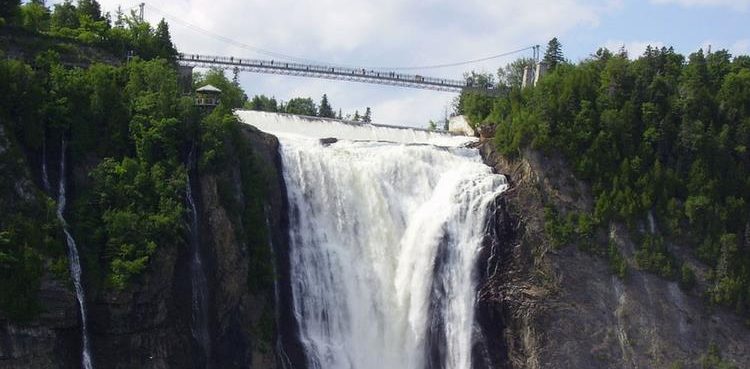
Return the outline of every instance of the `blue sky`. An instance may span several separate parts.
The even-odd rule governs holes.
[[[164,16],[170,24],[174,41],[182,52],[249,57],[263,57],[247,47],[221,41],[196,30],[187,23],[247,45],[315,60],[355,66],[408,66],[437,64],[478,58],[537,44],[543,45],[555,35],[561,40],[565,56],[574,61],[585,58],[602,46],[617,49],[624,44],[633,58],[641,53],[647,44],[673,46],[678,52],[689,53],[711,44],[713,50],[724,48],[735,54],[750,54],[750,0],[559,0],[555,1],[519,0],[315,0],[166,0],[147,3],[146,18],[154,23]],[[429,119],[440,119],[456,94],[345,82],[243,73],[240,80],[248,95],[265,94],[284,101],[296,96],[311,97],[317,101],[326,92],[335,108],[342,108],[345,113],[372,106],[375,122],[401,125],[426,126]],[[530,52],[468,66],[424,71],[418,73],[437,77],[460,78],[465,70],[493,71],[518,57],[530,56]],[[100,0],[105,11],[114,11],[119,4],[127,9],[135,6],[137,1]]]

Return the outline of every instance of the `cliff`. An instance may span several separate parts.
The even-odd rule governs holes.
[[[493,363],[500,368],[677,368],[750,367],[750,330],[747,323],[731,311],[710,305],[701,294],[701,287],[686,293],[677,283],[638,269],[634,260],[634,246],[631,232],[622,224],[610,223],[608,232],[600,231],[594,242],[605,251],[610,243],[622,254],[628,271],[623,278],[614,273],[607,258],[588,251],[584,245],[571,245],[555,248],[545,234],[545,206],[553,205],[560,212],[591,210],[592,197],[586,185],[573,176],[562,160],[547,157],[526,149],[518,159],[510,160],[495,153],[492,142],[484,142],[479,148],[486,163],[509,178],[511,187],[503,196],[493,232],[497,238],[490,249],[486,279],[481,288],[478,315]],[[700,263],[690,260],[700,270]]]
[[[200,168],[194,182],[200,220],[201,252],[205,256],[209,295],[209,323],[212,349],[206,360],[208,368],[276,368],[275,345],[285,339],[277,335],[276,316],[282,325],[292,314],[275,306],[274,274],[283,280],[288,266],[286,256],[286,206],[276,138],[241,124],[237,132],[240,136],[224,147],[226,162],[221,168]],[[90,330],[95,367],[100,368],[197,368],[202,360],[191,334],[191,297],[188,247],[177,248],[161,247],[150,262],[146,272],[122,291],[103,287],[92,273],[86,273]],[[42,306],[41,312],[29,320],[20,321],[0,315],[0,368],[80,368],[80,331],[75,297],[69,279],[57,277],[49,271],[54,258],[46,258],[45,271],[35,295]],[[16,157],[21,169],[10,172],[16,188],[29,196],[23,207],[43,196],[22,156]],[[73,188],[86,189],[87,171],[97,164],[94,159],[73,169]],[[6,138],[0,125],[0,155],[16,147]],[[278,298],[288,307],[289,293],[280,289]],[[64,250],[63,240],[59,239],[53,247]],[[249,177],[257,188],[243,186]],[[252,209],[262,209],[259,219]],[[274,268],[277,254],[279,269]],[[291,343],[290,355],[296,354]],[[248,237],[253,232],[260,237]]]

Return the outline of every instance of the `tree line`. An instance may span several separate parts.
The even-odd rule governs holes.
[[[162,19],[154,29],[149,23],[142,20],[133,12],[126,14],[119,8],[115,14],[102,13],[100,4],[95,0],[78,0],[76,4],[69,0],[55,4],[51,9],[47,7],[44,0],[31,0],[23,4],[18,0],[7,0],[0,7],[0,26],[7,28],[73,40],[83,44],[95,46],[109,51],[118,57],[137,56],[143,59],[161,58],[171,62],[175,61],[177,52],[171,40],[168,24]]]
[[[369,123],[372,122],[372,112],[370,107],[365,108],[364,114],[360,115],[359,110],[355,110],[354,114],[342,114],[342,110],[338,108],[338,114],[330,103],[326,93],[321,99],[319,104],[316,105],[312,98],[303,98],[299,97],[290,99],[288,102],[279,102],[273,97],[270,98],[264,95],[257,95],[247,101],[244,105],[245,109],[260,111],[285,113],[309,116],[313,116]]]

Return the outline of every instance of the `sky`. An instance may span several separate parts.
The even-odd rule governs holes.
[[[602,46],[615,50],[624,46],[632,57],[638,57],[647,45],[672,46],[679,52],[687,54],[710,46],[712,50],[727,49],[734,55],[750,53],[750,0],[472,0],[199,0],[165,0],[146,3],[145,18],[153,24],[164,18],[168,21],[174,42],[180,52],[248,58],[269,58],[256,50],[261,49],[318,62],[364,67],[408,67],[457,62],[490,56],[538,44],[544,49],[549,39],[556,36],[561,41],[565,57],[572,61],[583,60]],[[425,127],[430,120],[441,120],[456,94],[452,93],[339,81],[243,72],[239,75],[241,85],[249,96],[262,94],[286,101],[294,97],[312,97],[317,103],[325,92],[335,109],[341,108],[345,114],[371,107],[374,121],[379,123]],[[427,76],[461,79],[464,72],[471,70],[491,72],[517,58],[532,56],[529,51],[472,65],[413,72]],[[99,0],[104,11],[113,12],[120,5],[124,9],[136,9],[139,1]]]

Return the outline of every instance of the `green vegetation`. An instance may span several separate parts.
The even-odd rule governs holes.
[[[106,157],[91,173],[92,194],[85,202],[79,203],[82,221],[91,232],[79,232],[92,235],[90,244],[103,246],[103,255],[109,266],[107,278],[109,283],[116,288],[124,288],[131,279],[144,271],[150,258],[158,247],[177,247],[183,243],[185,206],[183,198],[187,179],[183,153],[188,144],[192,118],[192,100],[180,98],[175,71],[162,59],[150,62],[130,62],[125,69],[126,79],[123,103],[129,107],[129,143],[134,151],[121,158]]]
[[[607,254],[609,262],[610,268],[614,274],[623,280],[627,275],[627,263],[625,259],[620,252],[618,247],[612,242],[610,242],[608,248]]]
[[[579,178],[589,183],[595,198],[595,207],[591,220],[596,228],[613,221],[621,221],[636,231],[648,228],[647,215],[654,214],[657,232],[642,237],[635,259],[640,267],[667,277],[678,279],[687,287],[695,283],[695,274],[670,255],[668,245],[689,246],[694,255],[713,269],[709,294],[713,302],[731,306],[744,313],[750,312],[750,157],[750,56],[733,57],[725,51],[692,53],[687,59],[668,48],[650,48],[638,59],[630,60],[624,52],[614,54],[604,49],[575,65],[566,62],[553,42],[546,55],[557,60],[557,66],[534,87],[522,90],[512,85],[502,97],[490,98],[466,91],[458,101],[457,112],[466,114],[474,125],[496,124],[495,142],[499,151],[508,156],[518,156],[522,148],[529,147],[566,158]],[[553,214],[564,219],[548,223],[549,232],[563,245],[577,237],[574,220]]]
[[[709,346],[707,353],[701,356],[700,363],[702,369],[737,369],[737,367],[726,361],[722,359],[717,345],[712,342]]]
[[[80,0],[75,4],[68,0],[55,4],[52,10],[48,9],[42,0],[33,0],[19,6],[17,1],[12,1],[6,6],[7,10],[0,9],[0,17],[4,17],[6,26],[59,38],[74,40],[82,44],[94,46],[107,50],[116,55],[123,58],[130,53],[144,59],[162,58],[173,63],[177,53],[171,42],[168,24],[163,20],[154,28],[134,14],[125,15],[119,10],[113,18],[109,13],[103,14],[97,0]]]
[[[180,243],[184,208],[182,199],[186,178],[181,152],[188,139],[192,102],[179,97],[174,69],[165,60],[143,61],[135,60],[124,67],[95,65],[88,69],[67,69],[55,62],[55,55],[39,55],[36,69],[16,61],[0,61],[0,70],[8,71],[1,83],[13,90],[19,100],[1,108],[7,119],[3,122],[27,150],[39,150],[45,139],[57,148],[62,137],[70,140],[71,159],[75,165],[83,165],[93,156],[103,159],[92,171],[90,181],[81,183],[80,196],[74,204],[70,221],[90,260],[103,260],[107,266],[105,274],[111,285],[122,289],[130,279],[142,271],[156,248]],[[53,167],[56,159],[48,159],[49,166]],[[51,158],[60,158],[56,152]]]

